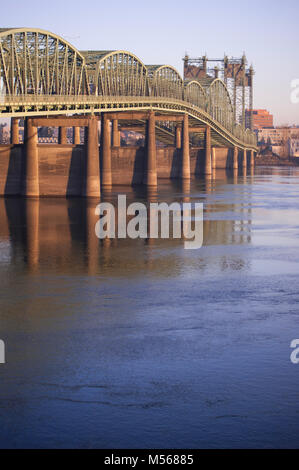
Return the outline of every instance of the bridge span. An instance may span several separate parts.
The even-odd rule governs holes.
[[[143,183],[149,186],[157,186],[158,177],[173,177],[188,180],[192,174],[212,174],[214,167],[229,167],[237,171],[240,166],[245,170],[249,164],[253,169],[257,145],[255,133],[235,122],[235,110],[225,83],[218,78],[207,77],[203,80],[184,80],[175,68],[169,65],[146,65],[132,53],[125,51],[80,51],[62,38],[47,31],[25,28],[0,29],[0,118],[11,118],[11,145],[0,146],[0,194],[21,194],[25,196],[53,195],[79,195],[99,197],[101,193],[101,186],[108,187],[114,184]],[[142,148],[129,149],[122,147],[119,133],[126,130],[144,134],[146,145]],[[38,143],[38,127],[59,127],[59,145],[45,146]],[[19,143],[19,121],[25,119],[24,146]],[[73,143],[67,143],[66,129],[73,127]],[[81,145],[80,128],[85,128],[85,146]]]

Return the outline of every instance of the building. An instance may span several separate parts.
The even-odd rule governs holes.
[[[10,130],[5,122],[4,124],[0,124],[0,144],[8,144],[10,141]]]
[[[292,138],[294,139],[289,139],[289,153],[291,157],[299,157],[299,138]]]
[[[256,110],[251,110],[247,109],[245,113],[246,127],[250,127],[250,122],[251,116],[252,114],[252,130],[256,130],[264,128],[273,128],[274,124],[273,114],[272,116],[267,110],[262,109]]]
[[[275,128],[274,127],[270,128],[265,128],[257,130],[258,142],[260,146],[268,146],[273,152],[281,157],[286,158],[290,156],[298,156],[295,154],[299,151],[298,147],[299,137],[299,127],[279,127]]]

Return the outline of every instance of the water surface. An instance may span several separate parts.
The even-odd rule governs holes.
[[[178,182],[159,181],[158,194],[148,194],[140,188],[115,188],[103,198],[113,202],[119,193],[127,195],[129,201],[204,202],[204,247],[197,251],[185,251],[183,240],[145,240],[98,241],[94,233],[96,202],[79,199],[0,199],[0,338],[6,342],[7,363],[0,366],[0,447],[71,448],[182,448],[299,447],[299,367],[290,362],[290,342],[299,336],[299,205],[299,169],[257,169],[255,174],[234,176],[218,171],[214,179],[193,179],[189,189]]]

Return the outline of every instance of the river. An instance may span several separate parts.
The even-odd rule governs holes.
[[[299,168],[256,168],[255,174],[234,175],[218,171],[213,179],[194,179],[187,188],[175,181],[159,181],[158,191],[153,197],[140,188],[115,188],[103,197],[115,203],[118,193],[126,194],[129,201],[148,202],[151,197],[160,202],[187,201],[204,203],[204,246],[198,250],[185,250],[183,240],[98,240],[94,233],[96,200],[46,198],[27,200],[15,198],[0,199],[0,338],[5,342],[6,364],[0,365],[0,448],[7,448],[219,448],[297,448],[299,444],[299,366],[291,362],[291,341],[299,337]]]

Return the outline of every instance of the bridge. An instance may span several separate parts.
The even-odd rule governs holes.
[[[52,153],[38,144],[38,127],[59,127],[59,144],[67,152],[67,128],[73,127],[73,142],[63,162],[65,178],[60,177],[61,194],[92,196],[99,197],[102,186],[106,187],[123,182],[119,169],[128,175],[128,182],[157,186],[158,176],[169,176],[189,180],[192,174],[201,173],[209,175],[221,164],[236,170],[241,166],[245,171],[249,163],[252,168],[257,145],[255,133],[234,121],[236,114],[228,89],[220,78],[205,77],[201,80],[184,80],[176,69],[169,65],[146,65],[132,53],[125,51],[80,51],[64,39],[47,31],[25,28],[0,29],[0,118],[11,118],[11,145],[6,150],[0,145],[0,170],[5,177],[0,185],[0,194],[21,194],[25,196],[53,194],[43,181],[49,168],[55,173],[52,162],[45,163],[45,152]],[[145,136],[146,145],[143,152],[130,158],[121,146],[120,131],[139,132]],[[76,161],[80,161],[74,184],[70,180],[72,166],[71,157],[76,154],[74,147],[81,147],[80,130],[85,127],[85,147]],[[24,146],[19,143],[19,118],[25,118]],[[163,156],[156,142],[163,144]],[[99,152],[99,120],[101,129],[100,146]],[[58,156],[62,150],[54,146]]]

